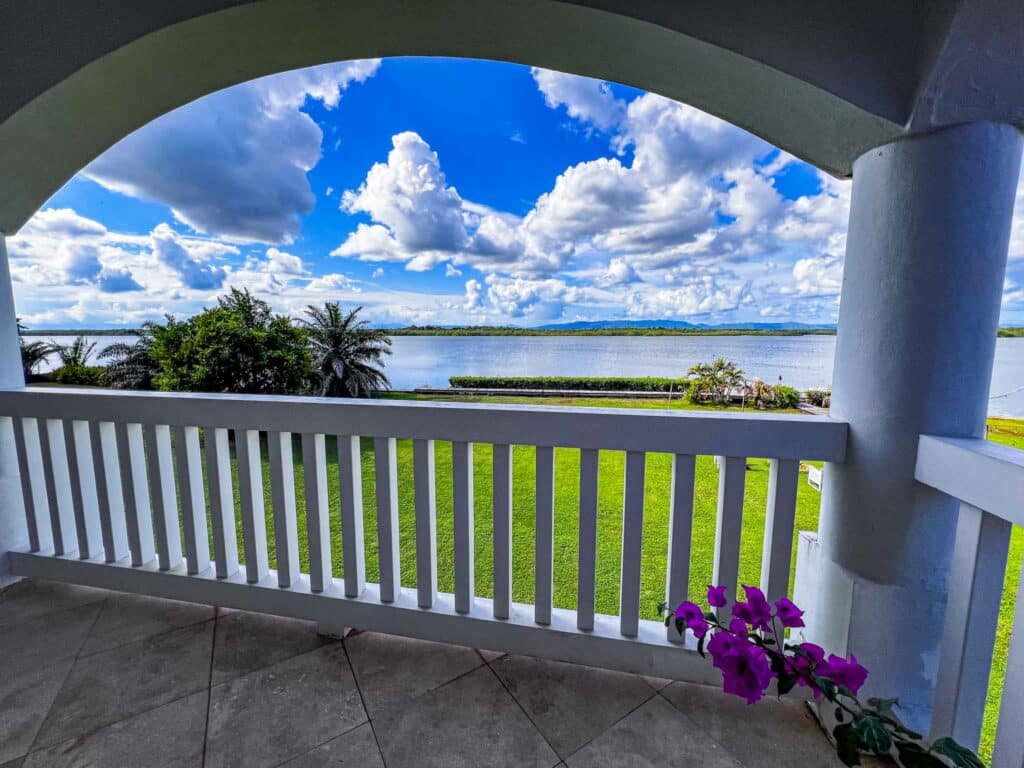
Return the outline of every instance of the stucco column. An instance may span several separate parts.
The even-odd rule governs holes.
[[[975,123],[908,138],[870,150],[854,163],[852,200],[836,346],[831,414],[850,425],[847,460],[825,469],[820,527],[821,553],[813,635],[831,650],[854,653],[871,672],[867,693],[899,697],[908,720],[927,732],[943,622],[948,568],[955,529],[957,502],[921,485],[913,477],[919,434],[983,437],[1013,208],[1022,151],[1021,134],[1009,125]]]
[[[27,533],[11,420],[0,418],[0,588],[17,579],[10,574],[7,553],[13,549],[27,545]],[[10,272],[4,235],[0,231],[0,388],[24,387],[25,383],[21,361],[20,346]]]

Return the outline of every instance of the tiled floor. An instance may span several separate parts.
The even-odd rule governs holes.
[[[339,641],[319,637],[310,623],[44,582],[24,581],[0,594],[0,768],[107,766],[224,766],[309,768],[330,766],[447,767],[484,766],[592,767],[693,765],[727,768],[777,766],[839,766],[823,736],[799,703],[771,701],[750,708],[712,688],[363,632]]]

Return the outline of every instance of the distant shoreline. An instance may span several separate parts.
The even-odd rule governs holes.
[[[595,336],[614,337],[637,336],[755,336],[778,337],[803,336],[835,336],[835,328],[801,329],[697,328],[599,328],[577,329],[551,329],[481,326],[443,328],[415,327],[385,329],[391,336],[464,336],[468,337],[501,336],[536,337],[545,336]],[[139,329],[30,329],[23,332],[23,336],[113,336],[136,335]],[[998,334],[999,338],[1024,338],[1024,328],[1020,327],[999,328]]]

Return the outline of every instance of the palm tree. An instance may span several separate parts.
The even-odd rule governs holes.
[[[321,308],[310,304],[305,313],[309,319],[301,321],[308,333],[313,360],[315,387],[319,395],[356,397],[369,395],[376,391],[391,388],[383,369],[383,356],[391,353],[391,339],[384,331],[368,328],[366,321],[358,320],[358,314],[363,308],[359,307],[345,314],[337,302],[326,302]]]
[[[25,343],[24,339],[21,339],[21,356],[25,381],[28,382],[35,370],[49,355],[53,351],[51,345],[42,341],[36,341]]]
[[[744,372],[733,363],[720,357],[711,363],[698,363],[687,372],[691,380],[689,393],[691,401],[700,402],[709,399],[720,405],[726,403],[732,390],[744,384]]]
[[[78,335],[70,345],[62,345],[52,341],[49,345],[49,351],[58,355],[62,366],[71,368],[86,367],[95,350],[96,342],[88,342],[84,335]]]
[[[137,333],[138,339],[135,343],[118,342],[111,345],[100,352],[99,357],[110,361],[106,370],[106,381],[109,386],[124,389],[147,390],[153,388],[153,381],[159,372],[159,366],[153,355],[156,324],[147,321]]]

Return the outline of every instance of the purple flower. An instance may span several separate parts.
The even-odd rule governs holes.
[[[711,654],[713,661],[713,666],[720,669],[725,658],[739,651],[749,644],[746,638],[746,626],[739,622],[742,626],[740,634],[728,631],[715,631],[707,645],[707,651]]]
[[[811,686],[810,679],[815,673],[817,668],[824,666],[825,650],[814,643],[803,642],[798,647],[803,653],[794,653],[786,657],[797,678],[797,684],[803,687]],[[815,698],[820,697],[821,693],[816,687],[814,693]]]
[[[744,698],[749,706],[762,698],[772,678],[769,662],[764,651],[757,646],[744,642],[741,647],[736,645],[733,652],[724,656],[718,666],[723,676],[723,691]]]
[[[754,587],[744,585],[743,588],[748,598],[747,602],[737,601],[733,607],[733,615],[741,619],[753,628],[768,632],[772,631],[771,620],[771,607],[761,590]]]
[[[781,598],[775,602],[776,614],[780,621],[783,627],[793,628],[804,627],[805,625],[802,618],[804,611],[800,610],[793,602],[786,598]]]
[[[724,607],[727,603],[726,591],[728,587],[722,586],[717,586],[709,585],[708,590],[707,597],[709,605],[713,607]]]
[[[709,626],[703,615],[701,608],[692,602],[684,602],[678,606],[675,612],[675,617],[684,621],[686,628],[692,630],[696,638],[703,638],[708,630]]]
[[[823,669],[818,673],[849,689],[853,694],[857,693],[866,680],[869,671],[858,663],[855,655],[851,654],[849,661],[833,654],[828,659]]]

